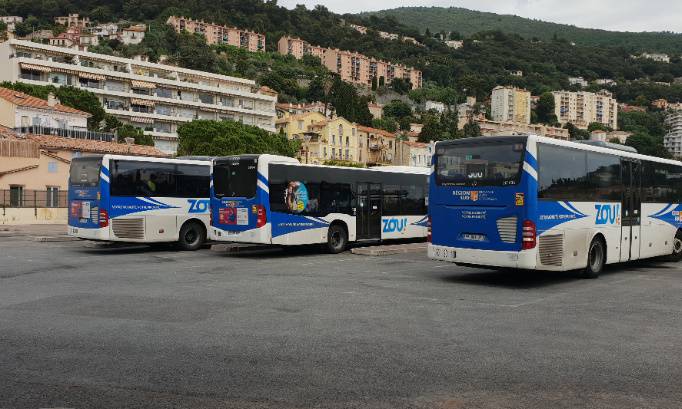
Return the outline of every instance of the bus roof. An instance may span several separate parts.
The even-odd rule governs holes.
[[[537,135],[532,134],[528,135],[515,135],[487,137],[486,136],[436,142],[436,147],[444,146],[477,143],[482,141],[489,142],[501,142],[507,140],[515,140],[519,141],[525,139],[548,144],[567,147],[585,151],[609,154],[622,157],[670,164],[681,166],[682,162],[674,160],[645,155],[634,152],[590,144],[582,143],[574,141],[565,141]]]
[[[207,160],[197,160],[174,158],[166,158],[150,157],[138,156],[116,155],[112,155],[108,154],[101,157],[105,160],[109,159],[120,160],[124,160],[144,162],[171,163],[202,165],[210,166],[211,162]]]

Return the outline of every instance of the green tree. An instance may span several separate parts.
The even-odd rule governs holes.
[[[537,116],[537,122],[545,124],[553,124],[557,123],[557,118],[555,114],[555,102],[553,94],[548,92],[542,94],[538,100],[536,107],[535,112]]]
[[[412,116],[412,109],[410,105],[400,100],[394,100],[387,104],[383,108],[383,117],[391,117],[400,120],[403,118]]]
[[[196,120],[181,125],[178,129],[178,155],[200,155],[215,156],[244,154],[248,153],[255,154],[269,153],[293,157],[297,154],[300,147],[299,143],[295,141],[290,141],[283,135],[271,133],[255,126],[245,125],[239,122],[229,121]]]
[[[470,119],[464,126],[462,132],[464,137],[475,137],[482,136],[482,133],[479,124],[472,119]]]
[[[602,130],[600,131],[610,132],[614,130],[610,127],[604,124],[597,122],[593,122],[588,125],[587,131],[591,133],[592,132],[596,130]]]
[[[570,138],[574,140],[585,140],[589,139],[590,135],[590,133],[586,130],[581,129],[577,127],[573,124],[569,122],[564,125],[564,129],[567,129],[569,132]]]
[[[368,105],[369,99],[363,96],[359,96],[355,87],[343,81],[336,76],[331,87],[329,101],[335,109],[336,114],[352,122],[356,122],[363,125],[369,126],[372,120],[372,116],[369,110]]]
[[[389,117],[387,118],[378,118],[372,120],[372,127],[385,130],[391,132],[395,132],[398,130],[399,124],[394,118]]]
[[[438,117],[436,115],[426,114],[422,116],[424,120],[422,129],[418,137],[418,141],[423,142],[438,141],[444,139],[444,131]]]
[[[142,130],[133,126],[134,125],[126,124],[122,125],[116,129],[117,135],[117,141],[120,143],[125,143],[126,138],[133,138],[135,144],[140,145],[154,146],[153,138],[149,135],[145,135]]]

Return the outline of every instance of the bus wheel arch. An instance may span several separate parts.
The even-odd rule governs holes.
[[[345,251],[348,245],[348,238],[349,236],[348,227],[346,223],[340,220],[334,220],[329,226],[327,234],[327,241],[326,245],[328,252],[333,254],[337,254]]]
[[[678,229],[673,240],[673,247],[672,260],[675,261],[682,261],[682,229]]]
[[[207,235],[207,228],[201,220],[192,217],[184,222],[179,230],[178,244],[182,250],[188,251],[192,251],[200,249],[206,241]]]
[[[587,265],[581,274],[583,278],[597,278],[602,272],[607,260],[607,243],[605,237],[602,233],[598,233],[593,236],[588,248],[587,257]]]

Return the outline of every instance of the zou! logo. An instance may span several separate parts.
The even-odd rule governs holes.
[[[620,225],[621,206],[620,204],[595,204],[596,214],[596,225]]]
[[[190,204],[189,213],[203,213],[207,211],[209,207],[209,200],[200,200],[188,199],[188,203]]]
[[[402,233],[406,229],[407,225],[407,218],[397,219],[399,218],[392,218],[388,219],[383,219],[383,233],[391,233],[395,232]]]

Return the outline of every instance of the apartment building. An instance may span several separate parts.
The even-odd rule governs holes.
[[[570,140],[570,135],[568,130],[563,128],[553,127],[541,124],[529,124],[521,123],[492,121],[485,119],[476,119],[475,121],[479,126],[481,130],[481,134],[485,136],[525,135],[529,134],[533,134],[561,140]]]
[[[434,145],[427,143],[411,141],[397,141],[396,156],[393,165],[400,166],[425,167],[430,167],[432,159]]]
[[[70,14],[67,16],[61,16],[54,19],[55,24],[64,25],[68,27],[73,27],[86,28],[90,23],[89,17],[80,18],[79,14]]]
[[[667,114],[665,122],[669,129],[668,133],[664,137],[664,146],[674,157],[679,159],[682,158],[682,109],[671,109]]]
[[[146,30],[146,24],[138,24],[122,29],[118,37],[119,40],[124,44],[129,45],[133,45],[140,44],[143,40],[145,36]]]
[[[313,55],[321,59],[322,64],[331,71],[338,74],[346,82],[370,87],[375,77],[378,84],[390,84],[396,77],[410,82],[412,89],[421,88],[423,81],[421,71],[414,68],[370,58],[360,53],[332,48],[325,48],[312,45],[301,39],[284,36],[278,42],[278,52],[283,55],[292,55],[299,60],[305,55]]]
[[[568,79],[569,85],[577,85],[581,87],[587,87],[589,84],[587,80],[586,80],[582,77],[569,77]]]
[[[265,35],[248,30],[195,20],[183,17],[171,16],[167,21],[177,32],[186,31],[201,34],[205,36],[207,44],[211,45],[220,44],[225,44],[245,49],[251,52],[265,52]]]
[[[520,89],[515,87],[507,87],[499,86],[494,88],[492,92],[491,109],[491,116],[494,121],[505,122],[510,122],[528,124],[530,123],[531,109],[531,96],[530,92],[524,89]]]
[[[106,111],[126,123],[132,124],[154,138],[156,147],[168,153],[175,153],[177,149],[177,127],[183,123],[198,119],[221,120],[233,120],[260,127],[269,131],[274,131],[276,96],[263,93],[257,88],[254,81],[165,65],[51,46],[20,40],[11,40],[0,44],[0,81],[19,82],[36,85],[75,86],[92,92],[99,97]]]
[[[291,103],[277,103],[276,105],[277,117],[281,119],[293,115],[303,114],[311,112],[317,112],[327,116],[329,119],[333,118],[334,114],[333,107],[320,101],[318,101],[311,103],[301,103],[297,104]]]
[[[46,100],[6,88],[0,86],[0,125],[13,129],[19,132],[24,129],[33,127],[47,129],[57,129],[79,131],[87,131],[87,119],[92,116],[88,113],[61,104],[51,93]]]
[[[23,17],[17,16],[0,16],[0,21],[1,21],[7,25],[7,30],[10,32],[14,32],[16,25],[23,22]]]
[[[597,93],[585,92],[556,91],[552,93],[555,100],[555,113],[559,121],[562,125],[569,122],[582,129],[586,129],[590,123],[597,122],[605,125],[615,130],[617,126],[618,105],[611,92],[603,90]]]
[[[380,129],[363,126],[358,126],[358,134],[360,139],[359,144],[360,149],[359,158],[361,162],[371,165],[388,165],[393,164],[396,156],[396,134],[391,132]]]
[[[447,40],[443,42],[445,43],[445,45],[451,48],[455,49],[459,49],[464,47],[464,41],[460,40]]]

